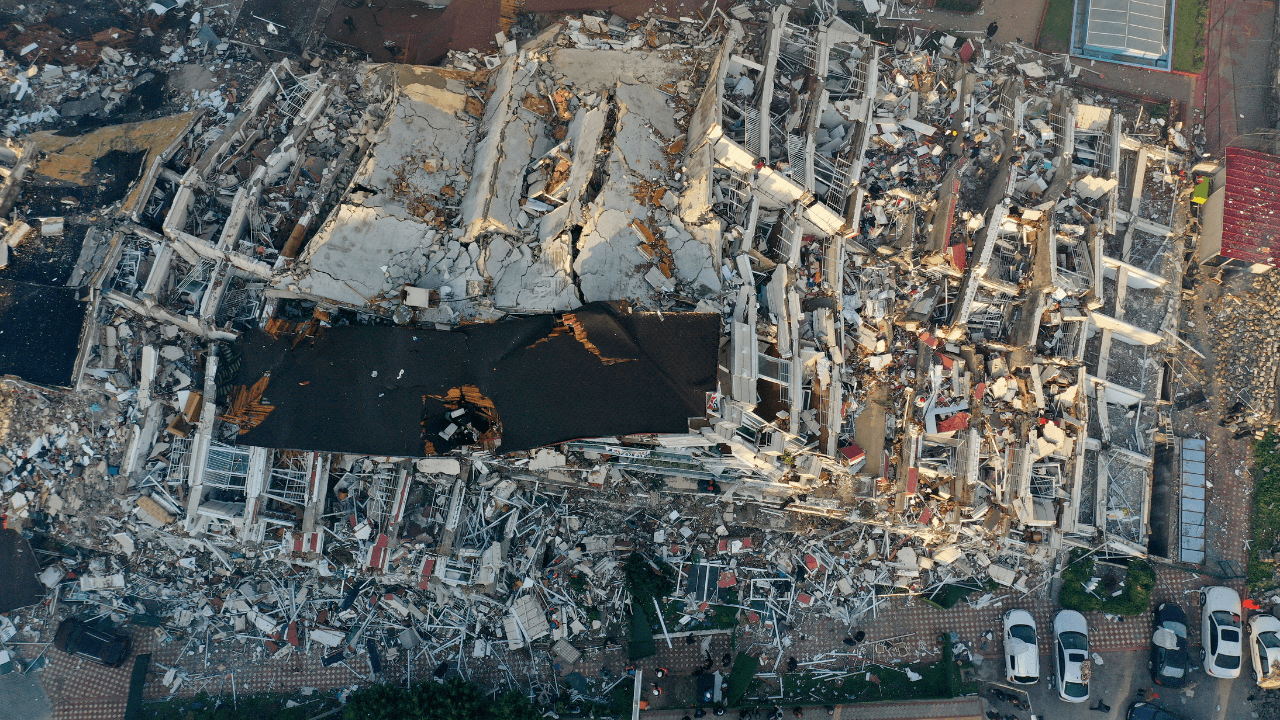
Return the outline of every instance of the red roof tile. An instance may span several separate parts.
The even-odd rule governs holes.
[[[1241,148],[1227,148],[1226,153],[1226,182],[1221,255],[1255,263],[1280,264],[1280,157]]]

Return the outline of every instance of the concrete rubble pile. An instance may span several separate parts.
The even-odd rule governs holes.
[[[1028,49],[906,29],[888,46],[819,8],[812,26],[790,7],[742,4],[702,19],[586,15],[558,20],[524,43],[498,37],[499,54],[452,53],[443,67],[286,60],[271,65],[252,91],[193,116],[180,136],[152,159],[122,217],[101,233],[100,265],[86,269],[90,306],[71,396],[98,398],[87,415],[41,417],[11,434],[3,466],[5,513],[66,543],[47,580],[54,604],[23,616],[28,636],[58,608],[77,603],[154,624],[154,633],[189,649],[164,678],[171,691],[205,684],[229,663],[210,651],[231,642],[239,663],[302,653],[366,676],[390,665],[500,669],[518,685],[547,658],[572,666],[582,653],[613,645],[629,597],[622,568],[632,553],[676,567],[673,611],[659,610],[665,636],[716,631],[723,612],[750,617],[757,642],[782,650],[805,619],[825,616],[852,627],[898,596],[933,598],[993,582],[1017,594],[1043,592],[1071,546],[1145,556],[1154,440],[1169,422],[1161,378],[1178,352],[1184,138],[1135,136],[1127,114],[1070,87],[1081,68],[1047,66]],[[242,358],[227,348],[252,329],[305,342],[343,324],[445,329],[620,300],[657,313],[718,313],[722,321],[719,387],[686,433],[588,437],[516,454],[477,438],[446,457],[400,458],[242,445],[236,439],[273,412],[269,393],[231,384]],[[107,45],[98,73],[134,66]],[[1274,402],[1272,385],[1253,397]]]
[[[1278,355],[1276,317],[1274,308],[1278,281],[1269,273],[1255,276],[1245,292],[1226,296],[1212,318],[1225,331],[1214,336],[1214,349],[1218,359],[1217,375],[1229,390],[1229,396],[1225,400],[1224,416],[1230,428],[1238,433],[1261,435],[1274,418],[1277,398],[1274,372],[1277,368]]]
[[[0,56],[0,71],[16,108],[3,119],[5,136],[12,137],[44,123],[61,120],[91,121],[91,116],[130,115],[139,111],[138,97],[160,95],[170,72],[186,73],[203,61],[212,61],[226,82],[210,82],[189,91],[189,109],[206,108],[219,113],[226,113],[244,98],[233,78],[254,72],[259,61],[245,50],[250,46],[230,38],[231,34],[246,38],[250,33],[232,31],[239,19],[239,8],[214,3],[207,11],[200,0],[150,2],[138,0],[118,3],[121,14],[136,18],[137,30],[127,30],[112,26],[88,35],[76,35],[78,23],[50,22],[40,7],[26,6],[17,9],[17,21],[4,31],[6,45],[17,50]],[[166,22],[165,13],[176,6],[187,11],[189,23]],[[83,14],[96,18],[101,10],[87,7]]]

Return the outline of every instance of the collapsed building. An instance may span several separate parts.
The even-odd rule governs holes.
[[[652,554],[677,566],[686,624],[734,591],[734,606],[764,617],[770,633],[811,607],[849,625],[876,611],[892,588],[931,597],[947,586],[978,589],[987,579],[1021,594],[1044,591],[1070,546],[1139,558],[1147,554],[1155,437],[1168,422],[1167,353],[1176,351],[1183,259],[1179,205],[1185,163],[1174,127],[1160,144],[1126,134],[1132,119],[1068,87],[1080,68],[1044,65],[1034,52],[905,28],[887,45],[820,8],[809,24],[794,8],[739,5],[704,19],[566,17],[520,45],[500,37],[501,54],[453,53],[444,66],[275,63],[232,117],[195,112],[180,135],[153,157],[88,273],[88,310],[71,386],[126,403],[116,454],[129,510],[109,542],[201,549],[229,570],[232,548],[248,547],[313,574],[316,597],[348,592],[328,579],[348,568],[402,589],[386,610],[412,626],[396,642],[443,657],[468,634],[427,628],[484,626],[470,657],[525,648],[535,640],[605,632],[534,567],[585,573],[597,601],[623,604],[618,556],[633,549],[626,508],[599,511],[609,522],[586,520],[593,493],[623,492],[716,502],[704,525],[651,522]],[[341,656],[349,622],[308,616],[297,599],[264,612],[263,592],[239,587],[218,603],[239,633],[251,624],[275,644],[301,620],[319,644]],[[831,532],[762,549],[750,534],[807,523]],[[13,483],[15,515],[30,516],[37,498]]]

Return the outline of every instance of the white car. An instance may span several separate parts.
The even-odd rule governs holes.
[[[1280,620],[1269,614],[1252,615],[1248,623],[1250,635],[1250,653],[1253,664],[1253,677],[1259,687],[1265,689],[1280,688]]]
[[[1237,678],[1241,673],[1241,602],[1237,593],[1230,588],[1219,586],[1203,589],[1200,594],[1202,626],[1200,655],[1206,672],[1212,677],[1227,679]]]
[[[1011,683],[1025,685],[1037,683],[1039,676],[1039,660],[1036,625],[1033,616],[1027,610],[1013,609],[1004,615],[1004,643],[1006,663],[1006,679]]]
[[[1053,626],[1055,641],[1055,660],[1056,682],[1059,696],[1064,702],[1081,703],[1088,701],[1090,691],[1089,686],[1091,671],[1087,622],[1083,615],[1073,610],[1062,610],[1055,616]]]

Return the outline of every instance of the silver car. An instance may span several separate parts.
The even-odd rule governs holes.
[[[1082,614],[1073,610],[1062,610],[1055,616],[1053,625],[1055,641],[1055,661],[1056,681],[1059,696],[1063,701],[1071,703],[1082,703],[1088,701],[1091,667],[1087,621]]]

